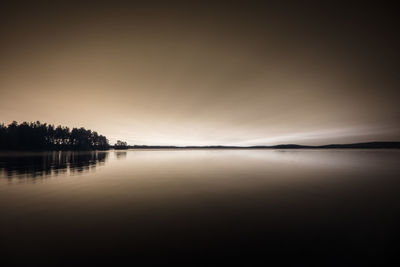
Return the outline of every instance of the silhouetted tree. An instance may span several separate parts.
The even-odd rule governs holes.
[[[127,142],[122,142],[124,141],[117,140],[116,144],[114,146],[115,149],[124,149],[128,148]]]
[[[43,124],[38,121],[29,123],[25,122],[19,124],[15,121],[7,126],[0,124],[0,149],[19,149],[36,150],[40,149],[61,150],[92,150],[97,149],[102,150],[109,149],[109,144],[106,137],[90,130],[86,130],[85,128],[73,128],[72,131],[67,127],[58,126]]]

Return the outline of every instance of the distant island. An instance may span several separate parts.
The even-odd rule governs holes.
[[[8,125],[0,124],[0,150],[97,150],[120,149],[400,149],[400,142],[395,141],[387,142],[370,142],[346,144],[334,144],[314,146],[291,144],[283,144],[271,146],[248,146],[244,147],[240,146],[159,146],[135,145],[128,145],[126,142],[118,140],[115,145],[110,145],[108,139],[104,136],[97,133],[96,131],[88,130],[82,127],[70,129],[67,127],[59,126],[55,127],[54,125],[40,122],[24,122],[20,124],[15,121]]]

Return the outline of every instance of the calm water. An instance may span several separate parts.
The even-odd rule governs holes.
[[[131,150],[127,151],[89,152],[0,153],[0,264],[61,265],[132,263],[181,263],[185,265],[211,265],[225,263],[234,263],[249,266],[257,263],[277,265],[290,264],[297,266],[381,266],[390,264],[387,258],[398,250],[390,243],[398,239],[398,214],[400,210],[400,151],[394,150]]]

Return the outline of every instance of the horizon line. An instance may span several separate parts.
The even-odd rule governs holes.
[[[400,141],[373,141],[371,142],[344,143],[329,144],[323,145],[313,145],[291,144],[264,145],[246,146],[219,145],[210,145],[202,146],[190,145],[186,146],[166,145],[128,145],[123,148],[174,148],[183,149],[188,148],[186,149],[195,148],[228,148],[226,149],[233,148],[241,149],[262,148],[400,148]],[[110,148],[118,148],[120,147],[111,144]]]

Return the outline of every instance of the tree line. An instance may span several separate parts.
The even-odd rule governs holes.
[[[20,124],[14,121],[8,125],[0,124],[0,149],[7,150],[15,149],[18,150],[75,150],[104,150],[109,149],[110,146],[108,140],[105,136],[99,134],[95,131],[87,130],[84,128],[75,128],[71,129],[67,127],[59,126],[55,127],[55,125],[38,122],[24,122]]]
[[[117,140],[117,141],[113,147],[115,149],[125,149],[129,148],[128,144],[126,144],[128,143],[120,140]]]

